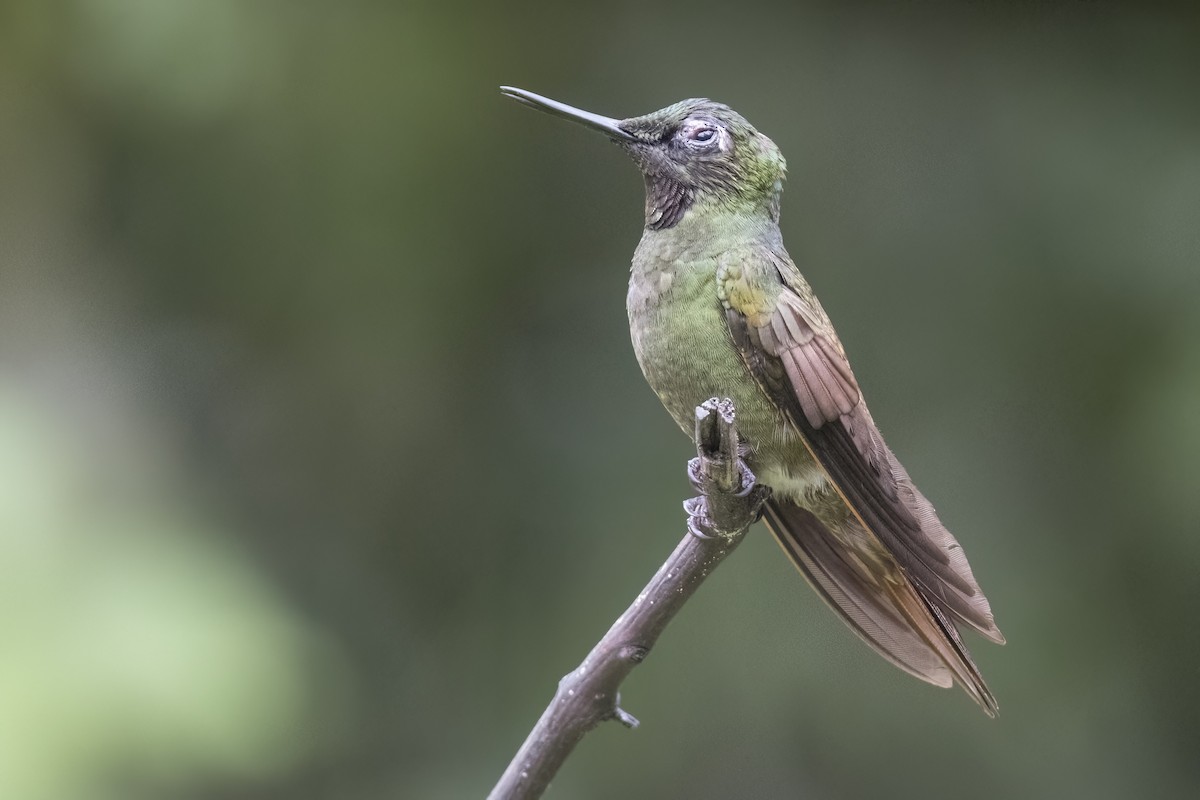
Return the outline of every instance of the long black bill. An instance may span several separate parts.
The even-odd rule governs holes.
[[[545,112],[549,114],[567,119],[603,133],[615,141],[635,142],[639,140],[621,128],[618,120],[578,109],[531,92],[514,87],[502,86],[500,90],[503,94],[528,106]]]

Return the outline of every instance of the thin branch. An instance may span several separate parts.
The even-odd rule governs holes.
[[[639,722],[619,705],[619,686],[637,664],[644,660],[664,629],[703,581],[740,542],[748,528],[757,518],[767,491],[755,485],[754,477],[740,460],[732,401],[713,398],[697,408],[695,435],[698,457],[689,463],[688,476],[701,495],[686,502],[689,531],[641,593],[576,669],[562,678],[553,699],[490,794],[488,800],[530,800],[541,797],[552,779],[583,736],[603,721],[614,719],[633,729]]]

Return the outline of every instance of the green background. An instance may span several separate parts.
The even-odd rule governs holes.
[[[888,441],[966,548],[1010,644],[969,641],[1002,707],[992,722],[963,696],[911,680],[868,652],[809,592],[761,527],[707,583],[624,687],[623,704],[644,723],[635,733],[610,723],[587,738],[553,785],[549,798],[1110,798],[1191,796],[1200,778],[1200,492],[1200,107],[1198,21],[1115,4],[549,3],[9,1],[0,20],[0,797],[27,800],[179,798],[481,798],[567,673],[630,600],[681,536],[689,446],[645,387],[629,347],[624,304],[628,260],[641,231],[641,180],[617,148],[581,129],[523,109],[496,91],[505,82],[620,118],[700,95],[730,103],[778,143],[790,162],[781,223],[791,251],[832,315]]]

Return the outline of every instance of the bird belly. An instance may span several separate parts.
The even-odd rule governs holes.
[[[749,373],[737,351],[715,288],[715,264],[693,264],[685,268],[639,275],[636,271],[631,281],[628,306],[634,351],[647,381],[668,412],[689,437],[694,431],[695,407],[711,397],[727,397],[735,403],[738,434],[749,449],[747,461],[761,483],[802,503],[825,486],[825,474],[814,462],[796,430]]]

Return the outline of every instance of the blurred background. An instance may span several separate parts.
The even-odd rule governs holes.
[[[194,798],[473,798],[487,793],[554,691],[681,537],[689,445],[644,385],[629,345],[624,306],[628,261],[641,231],[642,182],[620,151],[587,131],[523,109],[496,91],[505,82],[620,118],[700,95],[728,102],[781,145],[791,167],[781,220],[789,247],[832,315],[888,441],[968,551],[1010,644],[970,643],[1003,709],[991,722],[964,695],[919,684],[872,655],[825,609],[759,528],[699,593],[624,687],[624,705],[644,723],[635,733],[607,724],[587,738],[553,785],[549,798],[1186,797],[1200,780],[1200,491],[1200,102],[1200,24],[1137,7],[1096,3],[861,6],[837,3],[542,4],[104,0],[8,0],[0,13],[0,794],[19,800]]]

